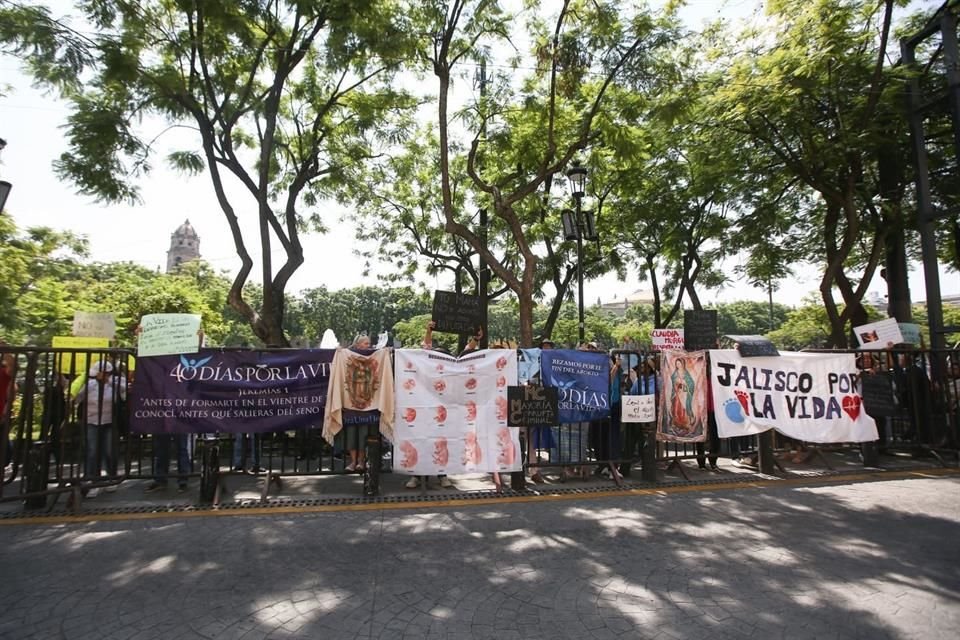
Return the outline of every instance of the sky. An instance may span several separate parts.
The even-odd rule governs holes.
[[[170,150],[199,147],[187,131],[174,129],[159,138],[150,176],[140,181],[142,203],[134,205],[104,205],[76,193],[72,185],[57,180],[51,164],[67,147],[62,126],[69,112],[64,103],[31,87],[15,59],[0,56],[0,84],[10,88],[0,100],[0,136],[9,144],[0,156],[0,177],[14,184],[5,209],[21,227],[44,226],[73,231],[88,238],[93,261],[127,261],[164,270],[172,232],[188,218],[199,235],[201,256],[215,268],[233,275],[239,267],[229,231],[206,172],[190,178],[165,168],[163,159]],[[288,293],[323,285],[332,290],[380,283],[374,274],[363,276],[363,260],[353,254],[357,245],[351,224],[338,222],[347,211],[337,202],[322,203],[329,234],[308,233],[302,237],[306,261],[289,282]],[[711,18],[744,19],[759,9],[759,0],[691,0],[682,15],[689,27],[696,28]],[[607,303],[646,286],[632,273],[625,283],[611,275],[585,283],[585,300],[592,305],[598,298]],[[793,306],[818,288],[819,275],[815,267],[799,268],[795,277],[774,292],[774,301]],[[734,279],[738,259],[727,260],[722,269],[731,276],[731,284],[718,292],[703,292],[703,301],[767,300],[767,292]],[[926,299],[922,270],[914,264],[910,285],[914,301]],[[942,294],[960,294],[960,274],[941,274]],[[254,221],[256,213],[252,203],[235,198],[241,220]],[[253,227],[244,235],[256,265],[260,261]],[[447,289],[451,283],[426,277],[421,281],[429,289]],[[869,290],[884,296],[884,282],[877,276]],[[144,122],[145,129],[159,134],[163,127],[162,122]],[[283,250],[276,246],[275,261],[283,259]],[[55,8],[69,4],[56,1]]]

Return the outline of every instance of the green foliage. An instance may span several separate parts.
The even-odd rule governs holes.
[[[65,313],[80,288],[61,285],[75,279],[80,269],[80,260],[86,255],[87,247],[86,241],[68,232],[56,232],[46,228],[29,228],[23,231],[17,229],[12,219],[6,216],[0,216],[0,337],[11,343],[42,343],[46,336],[63,327],[55,322]]]
[[[749,301],[736,301],[737,302],[715,304],[711,307],[718,312],[718,331],[720,335],[763,335],[783,325],[786,321],[791,311],[789,307],[775,302],[771,307],[770,303]]]
[[[424,292],[418,292],[409,287],[388,288],[368,286],[329,292],[325,287],[304,290],[298,313],[302,315],[302,335],[312,342],[317,343],[327,328],[332,329],[342,343],[350,343],[359,333],[367,333],[374,339],[379,332],[391,329],[399,321],[428,312],[431,306],[431,298]],[[417,343],[422,339],[422,327]]]
[[[780,349],[796,351],[809,348],[828,348],[830,344],[832,327],[823,305],[813,296],[807,296],[804,305],[788,312],[786,319],[778,329],[765,335]],[[884,319],[884,314],[868,306],[868,323]],[[847,326],[848,331],[853,327]]]
[[[72,105],[66,128],[67,149],[56,163],[57,172],[84,193],[109,202],[138,200],[138,181],[149,172],[156,135],[142,124],[158,119],[169,126],[196,130],[195,146],[173,152],[167,159],[176,170],[193,174],[206,167],[244,266],[234,283],[229,301],[264,343],[285,345],[282,300],[288,280],[304,261],[299,234],[310,225],[322,227],[317,203],[350,174],[350,168],[375,154],[384,141],[404,136],[404,113],[414,103],[390,84],[401,62],[412,55],[414,41],[423,30],[391,0],[302,2],[295,0],[272,2],[110,2],[83,0],[77,3],[93,33],[83,37],[43,10],[0,5],[0,48],[23,58],[39,84],[58,89]],[[260,230],[254,243],[262,255],[261,272],[267,275],[258,309],[244,298],[246,281],[253,267],[243,228]],[[173,307],[193,304],[179,294],[152,303]],[[245,188],[231,193],[223,187],[228,174]],[[242,226],[237,216],[253,211],[253,225]],[[274,244],[283,247],[285,262],[274,263]]]

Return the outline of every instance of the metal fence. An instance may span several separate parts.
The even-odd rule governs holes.
[[[207,434],[199,436],[150,435],[130,432],[126,398],[136,381],[134,353],[126,349],[44,349],[2,346],[0,352],[8,375],[0,374],[4,390],[0,418],[4,446],[0,448],[0,501],[24,500],[28,506],[44,506],[49,496],[68,492],[77,501],[89,490],[108,489],[125,480],[201,478],[201,498],[216,501],[221,475],[264,472],[269,479],[291,476],[347,474],[345,447],[323,441],[319,428],[258,434]],[[856,352],[863,379],[865,410],[877,419],[880,451],[930,455],[942,461],[956,459],[960,437],[958,394],[960,387],[960,352],[905,349]],[[758,438],[719,440],[714,429],[704,445],[655,442],[654,425],[620,424],[619,405],[614,404],[610,420],[521,430],[525,452],[524,469],[536,476],[541,470],[560,469],[563,478],[603,472],[619,483],[641,461],[644,480],[656,479],[656,463],[683,470],[683,460],[696,460],[703,466],[721,456],[734,456],[763,448]],[[374,423],[362,437],[373,461],[365,475],[365,493],[375,493],[377,473],[391,471],[392,448],[380,439]],[[628,373],[654,354],[632,351],[614,351],[622,366],[610,384],[621,394],[628,393],[633,380]],[[823,446],[796,442],[778,436],[771,439],[774,450],[802,449],[816,454]],[[99,397],[88,397],[84,389],[94,367],[99,367],[105,383]],[[263,497],[269,489],[270,481],[264,483]]]

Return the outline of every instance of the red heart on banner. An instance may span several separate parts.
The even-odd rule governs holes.
[[[860,396],[855,396],[849,395],[842,398],[842,408],[853,420],[857,419],[860,413],[861,407],[861,400]]]

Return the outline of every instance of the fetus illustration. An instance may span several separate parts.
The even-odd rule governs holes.
[[[465,388],[469,391],[474,391],[477,387],[477,382],[476,378],[471,377],[466,380],[465,384]]]
[[[496,364],[496,369],[499,371],[503,370],[507,364],[507,357],[502,356],[497,359]]]
[[[409,378],[404,381],[402,387],[407,391],[412,391],[416,386],[416,380],[413,378]]]
[[[441,437],[434,441],[433,463],[440,467],[446,467],[449,460],[449,453],[447,439]]]
[[[482,453],[477,438],[476,433],[472,432],[465,433],[464,450],[462,460],[462,464],[466,465],[471,464],[480,464],[482,459]]]
[[[472,400],[468,400],[465,404],[466,416],[467,421],[475,421],[477,417],[477,407],[476,403]]]
[[[506,397],[502,396],[497,396],[495,400],[496,412],[496,416],[498,420],[506,420],[508,413],[508,402]]]
[[[434,388],[436,392],[441,393],[446,389],[446,385],[445,381],[441,379],[434,382]]]
[[[410,407],[404,409],[403,414],[403,419],[408,423],[413,423],[416,419],[417,412],[414,408]]]
[[[445,406],[441,405],[436,408],[435,418],[434,416],[435,422],[442,424],[446,421],[447,417],[447,410]]]
[[[497,430],[497,445],[498,449],[497,464],[505,466],[513,466],[516,460],[516,447],[512,440],[510,432],[507,427],[503,427]]]
[[[496,381],[496,384],[497,388],[503,388],[506,386],[507,382],[506,377],[502,375],[499,375]]]
[[[403,441],[400,447],[401,451],[400,467],[407,469],[412,469],[417,465],[418,459],[418,452],[414,445],[408,441]]]

